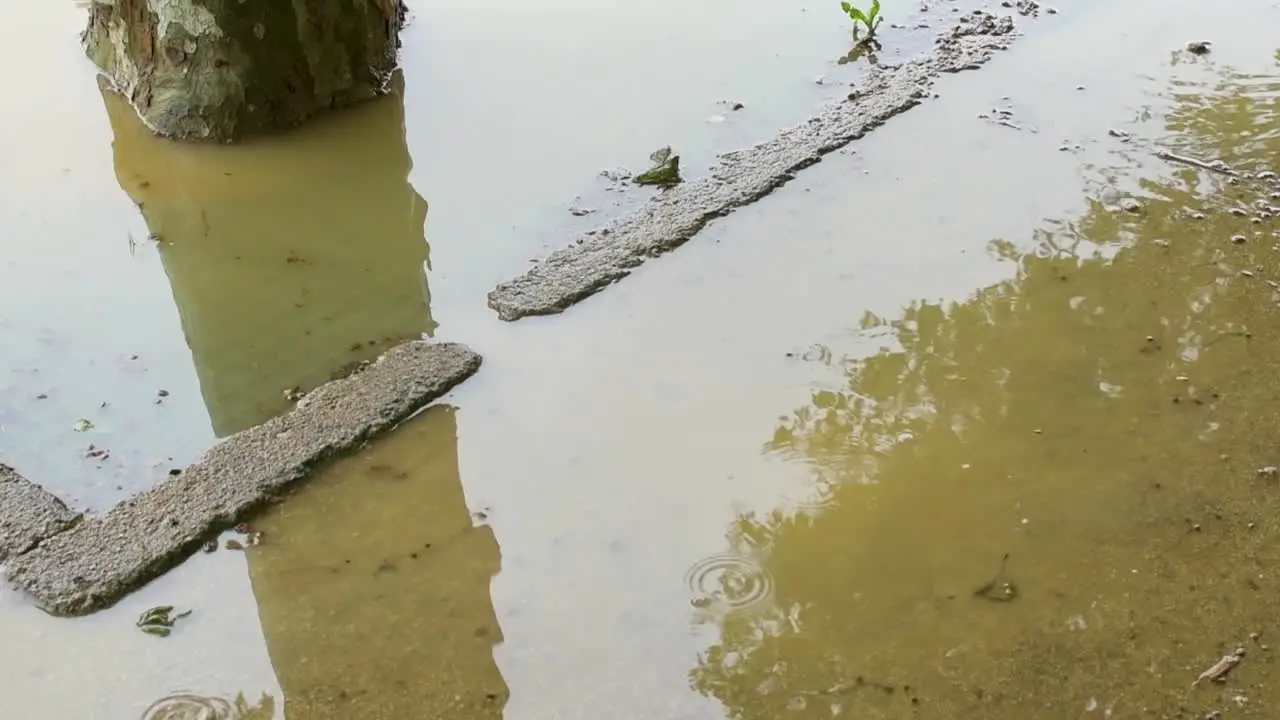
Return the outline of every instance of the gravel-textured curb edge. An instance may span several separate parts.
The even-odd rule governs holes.
[[[52,494],[18,474],[16,470],[0,463],[0,562],[28,551],[47,538],[67,530],[80,520],[82,516],[68,509],[64,503]]]
[[[822,156],[848,144],[900,113],[918,105],[941,74],[977,68],[989,60],[995,51],[1006,49],[1016,36],[1012,16],[998,17],[977,10],[939,37],[931,53],[896,67],[875,69],[862,85],[845,100],[829,106],[801,124],[786,129],[767,142],[721,156],[712,174],[658,193],[636,211],[554,253],[522,275],[498,285],[488,293],[488,304],[504,321],[558,313],[629,275],[636,267],[685,243],[711,221],[764,197],[793,178],[798,171],[820,161]]]
[[[391,429],[475,373],[482,363],[481,356],[462,344],[411,342],[394,348],[354,375],[328,383],[312,391],[290,412],[223,440],[180,474],[156,488],[117,505],[104,515],[80,520],[51,495],[28,482],[0,475],[0,510],[6,518],[0,525],[0,551],[10,550],[7,571],[13,586],[29,594],[44,611],[61,616],[83,615],[104,609],[184,560],[214,534],[229,527],[308,476],[326,459],[358,449],[374,436]],[[20,497],[22,511],[14,516],[9,498]]]

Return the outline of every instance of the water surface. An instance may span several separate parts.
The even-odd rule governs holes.
[[[177,690],[234,700],[292,718],[406,718],[420,708],[451,717],[987,717],[1273,716],[1274,514],[1272,419],[1277,223],[1251,205],[1274,190],[1154,159],[1156,145],[1258,171],[1274,161],[1278,133],[1275,7],[1251,1],[1212,17],[1140,3],[1077,6],[1045,18],[989,68],[943,80],[939,98],[905,115],[563,316],[500,325],[482,305],[488,285],[518,271],[576,221],[566,210],[599,169],[673,141],[696,158],[796,119],[845,80],[815,84],[848,48],[842,31],[811,9],[703,4],[638,9],[601,3],[525,8],[422,6],[407,38],[404,93],[270,143],[227,153],[168,146],[140,133],[68,56],[49,66],[67,77],[68,128],[4,176],[5,273],[2,455],[89,507],[131,492],[213,440],[283,408],[282,389],[318,382],[387,338],[417,333],[468,342],[487,356],[483,372],[399,432],[330,470],[253,524],[261,545],[201,555],[110,611],[78,621],[54,621],[6,594],[0,627],[21,651],[0,660],[0,673],[24,679],[0,699],[4,717],[132,717]],[[93,492],[76,485],[84,444],[103,439],[120,448],[125,463]],[[160,602],[196,607],[192,620],[164,641],[137,633],[133,618]],[[1190,683],[1238,643],[1249,653],[1225,685]],[[706,123],[720,94],[766,110],[767,118]],[[1205,59],[1179,51],[1193,37],[1215,40]],[[1009,109],[1021,131],[989,121],[994,109]],[[512,66],[538,70],[539,83],[514,82]],[[91,412],[96,431],[81,437],[70,425]],[[75,17],[49,14],[46,26],[73,30]],[[66,157],[72,181],[49,168]]]

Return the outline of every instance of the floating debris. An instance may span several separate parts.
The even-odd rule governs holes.
[[[1209,171],[1234,176],[1239,174],[1222,160],[1218,160],[1210,162],[1164,150],[1155,152],[1155,156],[1164,160],[1188,165]]]
[[[76,432],[86,432],[94,428],[93,423],[86,419],[81,418],[73,426],[73,430]]]
[[[974,595],[983,599],[996,602],[1009,602],[1017,598],[1018,594],[1017,586],[1011,581],[1006,579],[1006,567],[1010,556],[1007,552],[1002,558],[999,570],[994,578],[974,591]]]
[[[174,607],[166,605],[154,607],[144,612],[139,618],[136,624],[143,632],[161,637],[167,637],[171,632],[177,620],[181,619],[190,615],[192,610],[187,610],[173,615]]]
[[[1196,680],[1192,682],[1192,688],[1208,678],[1211,682],[1223,683],[1231,671],[1241,662],[1245,655],[1244,647],[1237,647],[1233,653],[1224,656],[1212,666],[1200,674]]]
[[[1211,42],[1207,41],[1192,41],[1187,43],[1186,48],[1188,52],[1197,55],[1204,55],[1209,53],[1211,48]]]

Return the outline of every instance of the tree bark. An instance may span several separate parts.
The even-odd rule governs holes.
[[[407,12],[402,0],[93,0],[83,40],[88,54],[118,91],[128,98],[148,127],[162,136],[226,142],[294,126],[324,109],[340,107],[385,93],[395,67],[399,32]]]

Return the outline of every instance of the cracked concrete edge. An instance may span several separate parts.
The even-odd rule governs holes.
[[[104,516],[90,517],[9,559],[7,570],[11,584],[30,595],[39,607],[56,616],[79,616],[105,609],[185,559],[215,534],[231,526],[307,477],[325,460],[358,449],[374,436],[392,429],[475,373],[483,358],[463,344],[414,341],[393,348],[363,370],[315,389],[288,413],[224,439],[176,477],[111,509]]]
[[[828,106],[801,124],[787,128],[768,141],[720,156],[712,174],[659,192],[637,210],[590,234],[582,234],[569,247],[556,251],[522,275],[499,284],[488,293],[488,305],[506,322],[529,316],[557,314],[622,279],[647,260],[679,247],[714,219],[759,200],[795,177],[795,173],[920,103],[941,74],[979,68],[997,51],[1008,48],[1016,36],[1012,16],[998,17],[976,10],[939,37],[931,53],[897,66],[874,71],[847,99]]]
[[[71,511],[60,499],[24,477],[11,467],[0,463],[0,562],[30,550],[46,539],[70,528],[82,518],[81,514]]]

